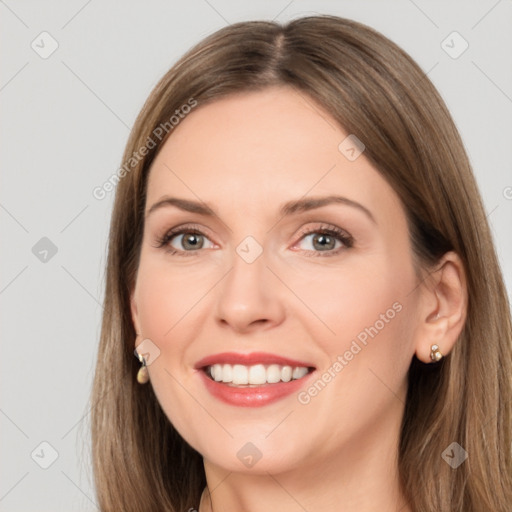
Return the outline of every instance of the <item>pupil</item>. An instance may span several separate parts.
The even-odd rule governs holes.
[[[320,235],[315,237],[313,241],[321,243],[320,244],[321,250],[324,250],[332,248],[331,245],[332,247],[333,238],[327,235],[322,234]]]
[[[198,237],[198,235],[192,234],[187,235],[189,236],[184,237],[184,246],[186,247],[188,246],[194,248],[200,247],[203,245],[199,242]]]

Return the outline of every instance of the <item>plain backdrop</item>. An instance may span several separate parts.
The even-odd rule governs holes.
[[[97,511],[90,472],[88,402],[100,329],[107,237],[113,193],[98,201],[91,192],[117,170],[131,125],[154,84],[189,47],[212,32],[234,22],[255,19],[284,21],[309,14],[330,13],[360,21],[376,28],[410,53],[438,88],[451,111],[469,153],[488,213],[508,289],[512,290],[512,65],[512,0],[445,1],[418,0],[374,1],[238,1],[228,0],[150,1],[80,0],[26,1],[0,0],[1,75],[0,82],[2,162],[0,209],[2,258],[0,268],[1,343],[0,432],[0,511]]]

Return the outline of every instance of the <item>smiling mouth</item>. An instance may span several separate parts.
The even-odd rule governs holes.
[[[246,388],[263,386],[281,383],[286,383],[295,380],[300,380],[313,371],[313,367],[283,365],[273,364],[268,365],[258,364],[249,366],[238,364],[213,364],[202,368],[208,378],[216,382],[232,387],[242,387]]]

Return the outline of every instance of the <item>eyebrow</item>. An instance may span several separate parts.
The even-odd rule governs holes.
[[[293,200],[285,203],[280,207],[279,212],[282,217],[290,216],[290,215],[315,209],[332,204],[341,204],[353,207],[363,212],[372,222],[376,224],[376,220],[370,210],[361,204],[345,197],[336,195],[321,197],[315,197]],[[180,198],[166,196],[155,203],[149,208],[146,214],[146,218],[155,211],[164,207],[170,206],[174,206],[182,210],[207,216],[218,216],[212,207],[206,203]]]

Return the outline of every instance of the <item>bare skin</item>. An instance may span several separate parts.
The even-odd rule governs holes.
[[[414,263],[404,211],[396,193],[363,155],[350,162],[337,147],[348,135],[309,98],[285,87],[229,97],[198,108],[181,122],[153,162],[148,182],[145,229],[139,269],[131,303],[134,325],[142,339],[149,338],[161,351],[149,368],[151,384],[165,413],[186,441],[203,455],[208,486],[201,501],[200,511],[262,511],[411,512],[400,488],[397,470],[397,446],[407,388],[406,375],[414,354],[428,365],[431,344],[438,344],[443,354],[450,352],[463,325],[466,303],[463,269],[457,255],[449,252],[421,287]],[[301,396],[297,392],[262,407],[238,407],[221,401],[209,393],[194,366],[201,358],[222,352],[265,352],[309,362],[316,370],[305,378]],[[292,200],[335,195],[348,199],[306,211],[297,210],[284,217],[278,208]],[[216,215],[188,212],[161,201],[171,196],[209,204]],[[256,446],[262,457],[250,468],[237,455],[248,442]],[[256,241],[244,246],[249,252],[260,246],[262,253],[249,264],[236,249],[249,236]],[[177,234],[158,247],[158,241],[174,227],[192,227],[203,234]],[[371,325],[378,331],[355,353],[353,342]],[[318,392],[308,391],[330,369],[331,378]],[[340,228],[342,236],[321,237],[322,228]],[[342,370],[336,371],[333,364],[343,358]]]

